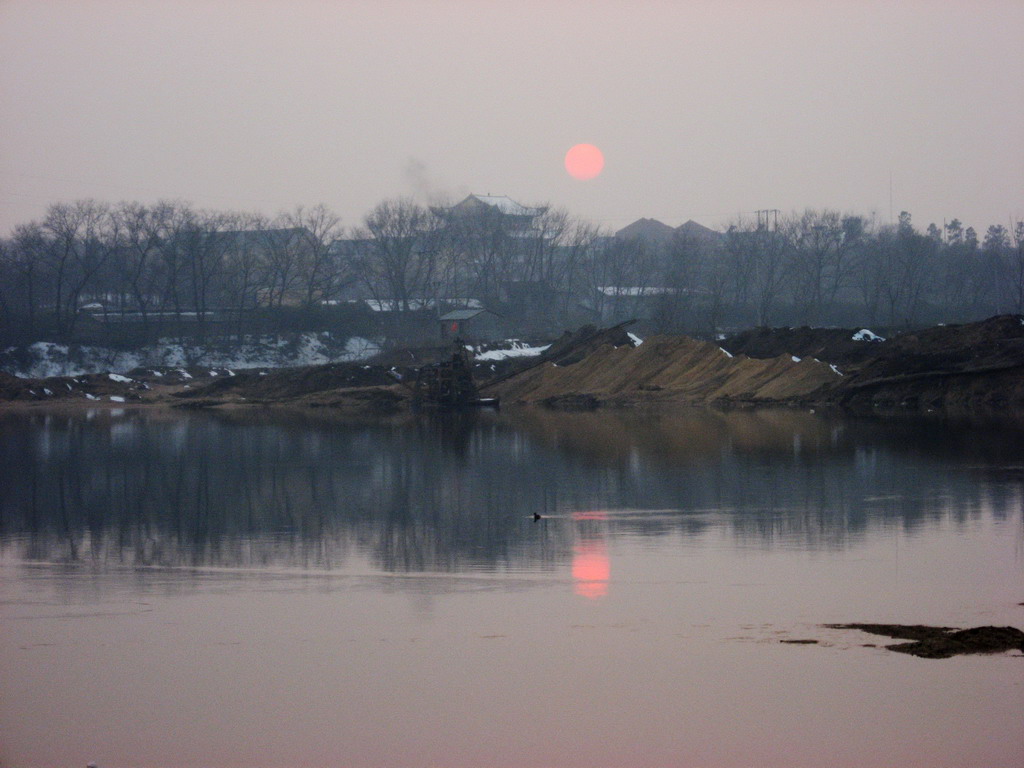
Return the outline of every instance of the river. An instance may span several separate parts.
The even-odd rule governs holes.
[[[1024,625],[1024,430],[1014,425],[914,418],[859,418],[787,410],[719,412],[692,409],[564,414],[529,409],[366,422],[268,413],[100,409],[74,412],[8,412],[0,418],[0,766],[240,766],[654,767],[699,766],[1016,766],[1024,763],[1024,660],[1020,652],[929,661],[884,650],[887,638],[823,627],[828,623],[875,622],[953,626]]]

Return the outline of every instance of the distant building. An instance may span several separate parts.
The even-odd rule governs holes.
[[[478,308],[457,309],[446,313],[439,318],[441,337],[443,341],[458,338],[468,341],[492,341],[501,337],[501,323],[498,315],[486,309]]]
[[[619,241],[640,241],[646,245],[661,248],[670,246],[675,232],[673,228],[655,219],[641,218],[617,231],[614,236]]]
[[[490,214],[498,216],[508,233],[532,231],[534,219],[548,211],[547,207],[533,207],[525,206],[506,196],[471,194],[458,203],[447,207],[432,207],[431,212],[450,223],[455,223],[459,217],[467,217]]]
[[[615,240],[641,242],[648,247],[667,248],[676,240],[683,239],[707,246],[720,247],[724,241],[723,234],[700,224],[692,219],[679,226],[674,228],[656,219],[641,218],[615,232]]]
[[[723,246],[726,236],[722,233],[702,225],[691,219],[686,222],[675,229],[675,237],[681,238],[714,248],[718,248]]]

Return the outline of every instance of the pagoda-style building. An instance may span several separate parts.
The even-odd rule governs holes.
[[[461,220],[484,216],[492,216],[501,222],[502,228],[510,232],[515,231],[521,232],[534,230],[533,220],[547,211],[547,207],[530,207],[522,205],[506,196],[470,194],[463,201],[448,207],[431,207],[432,212],[440,218],[453,224]]]

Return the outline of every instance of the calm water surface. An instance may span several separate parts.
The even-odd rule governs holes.
[[[1024,625],[1024,432],[1013,427],[913,420],[857,420],[795,412],[554,414],[530,411],[369,424],[266,415],[100,410],[70,415],[4,414],[0,429],[0,766],[263,766],[635,767],[718,766],[1021,766],[1024,759],[1024,655],[922,660],[863,645],[887,639],[820,627],[831,622]],[[806,637],[818,645],[781,644]]]

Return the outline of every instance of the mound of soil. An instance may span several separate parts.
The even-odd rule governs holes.
[[[997,653],[1019,649],[1024,651],[1024,632],[1014,627],[1002,627],[986,626],[964,629],[918,625],[872,624],[830,624],[824,626],[834,629],[856,629],[873,634],[913,641],[908,643],[900,643],[886,646],[889,650],[932,659],[949,658],[955,655]]]
[[[878,355],[858,374],[861,380],[924,373],[931,374],[990,370],[1024,366],[1024,315],[1001,315],[979,322],[961,325],[939,326],[915,332],[902,334],[878,346]]]
[[[549,362],[526,371],[494,387],[494,391],[504,399],[524,403],[571,403],[573,407],[606,403],[621,405],[643,402],[674,402],[690,404],[775,402],[788,399],[799,400],[840,378],[827,364],[784,355],[768,360],[734,357],[715,345],[686,337],[655,337],[648,338],[641,346],[605,344],[575,362],[575,353],[557,363]]]
[[[830,393],[829,400],[850,408],[879,407],[915,408],[922,410],[941,409],[953,412],[1016,411],[1024,409],[1024,317],[1017,315],[1003,315],[979,322],[956,326],[942,326],[902,335],[880,346],[879,354],[845,379]]]
[[[754,328],[726,338],[720,345],[734,355],[742,354],[754,358],[770,358],[785,354],[813,358],[837,365],[844,370],[857,368],[878,355],[888,342],[884,341],[855,341],[853,337],[860,329],[826,328],[811,328],[806,326],[798,328]]]
[[[628,323],[624,323],[607,329],[600,329],[592,325],[586,325],[574,331],[566,331],[552,343],[544,355],[546,359],[564,364],[569,364],[576,362],[605,345],[610,345],[616,348],[634,345],[633,341],[625,329]]]

